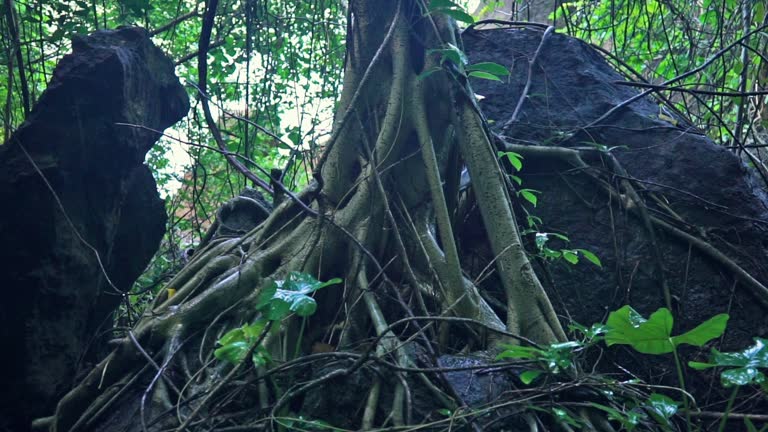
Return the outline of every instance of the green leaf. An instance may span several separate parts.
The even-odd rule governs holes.
[[[424,71],[415,78],[418,80],[422,80],[435,73],[442,70],[442,68],[438,67],[433,67]]]
[[[750,384],[763,384],[767,381],[764,373],[759,371],[758,368],[768,368],[768,339],[759,338],[755,338],[755,344],[739,352],[724,353],[712,348],[711,363],[689,362],[689,366],[695,369],[704,369],[714,367],[723,367],[732,366],[736,368],[726,370],[721,373],[721,382],[726,387],[735,386],[740,386]]]
[[[679,405],[678,402],[664,395],[656,393],[650,394],[647,405],[650,409],[664,419],[669,419],[677,413]]]
[[[522,346],[514,345],[504,345],[504,351],[495,357],[496,360],[509,359],[536,359],[540,357],[543,351],[537,348],[533,347]]]
[[[289,309],[294,312],[298,315],[304,317],[312,315],[317,310],[317,305],[314,299],[310,297],[303,295],[299,295],[294,298]]]
[[[717,365],[709,363],[690,361],[688,363],[689,367],[690,367],[697,370],[702,370],[710,368],[717,367]]]
[[[446,59],[450,60],[457,65],[463,68],[469,61],[464,52],[454,45],[449,43],[447,43],[448,48],[435,49],[431,49],[426,52],[431,55],[432,53],[439,54],[441,57],[440,63],[442,64]]]
[[[451,17],[457,21],[466,23],[471,24],[475,22],[474,18],[470,15],[464,11],[459,9],[442,9],[437,12],[442,13]]]
[[[690,331],[678,336],[672,337],[671,332],[674,320],[668,309],[662,307],[652,314],[647,320],[629,306],[625,306],[616,311],[611,312],[606,323],[609,327],[605,339],[608,346],[616,344],[626,344],[631,346],[639,352],[649,354],[663,354],[673,352],[678,345],[683,344],[702,346],[710,340],[720,336],[723,332],[728,318],[726,314],[718,315],[706,321]]]
[[[502,65],[496,63],[490,62],[482,62],[467,66],[466,71],[480,71],[488,73],[499,77],[511,75],[508,69]]]
[[[317,307],[315,300],[308,295],[322,288],[342,282],[340,278],[335,278],[325,282],[321,282],[308,274],[296,272],[290,272],[284,280],[273,281],[262,289],[257,302],[257,310],[264,312],[268,320],[276,321],[285,318],[291,311],[300,316],[308,316],[313,314]]]
[[[431,11],[440,9],[449,8],[460,8],[460,6],[452,1],[448,0],[431,0],[429,3],[428,9]]]
[[[747,417],[745,417],[744,420],[745,425],[747,430],[747,432],[758,432],[758,430],[757,428],[751,420]]]
[[[572,250],[563,249],[561,252],[564,259],[568,262],[572,264],[577,264],[579,260],[578,255],[576,251]]]
[[[761,24],[765,17],[765,6],[764,2],[760,1],[754,4],[753,13],[753,22],[757,24]]]
[[[519,177],[514,175],[510,175],[510,177],[514,182],[518,184],[518,186],[522,185],[522,179]]]
[[[702,323],[693,329],[681,335],[672,337],[672,341],[675,345],[688,344],[700,347],[713,339],[720,337],[724,332],[729,318],[729,314],[719,314]]]
[[[226,333],[219,339],[218,343],[222,345],[226,345],[241,341],[247,341],[243,328],[237,328],[232,330],[231,330]]]
[[[267,324],[267,320],[260,319],[252,324],[241,327],[243,333],[246,340],[255,342],[259,337]]]
[[[498,152],[498,157],[506,157],[509,162],[517,171],[521,170],[523,165],[522,162],[523,156],[518,153],[509,151],[510,152],[502,152]]]
[[[584,256],[585,260],[586,259],[595,265],[599,267],[603,267],[600,260],[595,254],[588,250],[582,249],[576,249],[580,254]]]
[[[610,313],[606,323],[609,327],[605,337],[606,344],[610,346],[616,344],[626,344],[631,346],[639,352],[649,354],[658,354],[671,353],[675,348],[671,341],[671,333],[673,322],[672,316],[668,309],[662,308],[653,313],[647,321],[630,306],[624,306],[618,310]]]
[[[262,311],[266,313],[266,318],[271,321],[278,321],[283,319],[290,313],[291,303],[282,299],[273,299]]]
[[[535,207],[537,204],[538,199],[535,193],[539,193],[541,192],[535,190],[529,189],[522,189],[518,192],[520,196],[521,196]]]
[[[468,77],[474,77],[488,80],[497,81],[503,81],[497,76],[486,72],[478,71],[468,72]]]
[[[642,418],[642,414],[635,411],[628,411],[624,412],[611,407],[596,403],[590,403],[590,405],[607,413],[610,420],[615,420],[622,424],[623,428],[631,432],[639,423]]]
[[[555,417],[561,422],[569,425],[575,427],[580,430],[582,427],[578,420],[568,413],[565,409],[559,408],[553,408],[552,411]]]
[[[259,346],[253,351],[252,356],[252,360],[253,364],[257,367],[264,367],[268,365],[272,360],[271,356],[265,347]]]
[[[262,287],[262,289],[257,298],[256,309],[261,310],[268,306],[273,299],[278,288],[278,285],[273,281]]]
[[[548,241],[549,240],[548,233],[544,233],[538,232],[535,235],[535,243],[538,249],[542,250]]]
[[[218,348],[214,351],[214,355],[217,359],[227,361],[235,365],[244,359],[251,345],[244,341],[238,341],[230,343]]]
[[[753,367],[746,367],[742,368],[738,368],[725,370],[721,374],[721,382],[724,387],[741,386],[756,383],[763,383],[766,379],[764,374]]]
[[[449,418],[452,414],[451,410],[444,408],[442,409],[437,410],[438,413]]]
[[[535,227],[535,226],[543,223],[542,219],[536,216],[530,215],[529,214],[526,218],[529,227]]]
[[[539,370],[529,370],[522,373],[521,373],[519,377],[522,383],[528,385],[532,383],[535,379],[543,373],[543,371]]]

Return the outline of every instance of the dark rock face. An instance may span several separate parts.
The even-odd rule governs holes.
[[[496,401],[507,391],[514,386],[512,374],[507,371],[494,370],[493,359],[489,357],[444,355],[438,358],[438,366],[447,369],[468,368],[464,370],[456,370],[443,373],[445,380],[451,387],[454,393],[460,398],[461,402],[470,407],[476,408]]]
[[[268,217],[272,210],[272,204],[268,202],[260,192],[252,188],[246,188],[237,196],[223,204],[218,213],[215,225],[211,231],[212,239],[228,236],[242,236],[263,222]]]
[[[164,233],[166,216],[151,173],[143,163],[145,154],[160,136],[153,131],[116,124],[127,123],[162,130],[181,119],[189,109],[188,97],[175,76],[173,64],[150,40],[144,29],[125,28],[114,31],[103,31],[73,41],[73,53],[62,58],[47,89],[24,124],[0,150],[0,199],[6,209],[0,216],[2,299],[0,306],[0,341],[6,353],[1,360],[0,429],[27,430],[30,418],[52,414],[53,402],[72,385],[79,366],[88,359],[91,338],[110,325],[111,313],[154,254]]]
[[[546,42],[535,66],[531,87],[516,124],[504,132],[503,127],[512,114],[528,78],[528,62],[539,45],[543,32],[528,30],[490,30],[464,33],[464,43],[472,62],[493,61],[512,68],[510,83],[473,80],[473,91],[485,97],[480,105],[496,130],[516,144],[589,148],[597,144],[615,148],[611,152],[632,178],[638,179],[638,188],[653,215],[706,240],[763,283],[768,282],[765,258],[768,244],[768,201],[755,179],[738,157],[680,121],[676,126],[658,117],[662,109],[651,98],[643,98],[622,108],[595,125],[591,123],[639,92],[614,82],[624,80],[595,50],[578,40],[554,33]],[[645,315],[664,305],[659,275],[654,266],[654,255],[646,228],[638,217],[621,210],[594,181],[557,160],[524,159],[523,187],[542,191],[538,207],[529,210],[544,221],[543,231],[565,233],[571,238],[571,247],[588,249],[601,257],[603,268],[584,263],[573,266],[560,262],[547,265],[548,271],[539,271],[558,311],[585,325],[605,320],[607,312],[628,303]],[[655,228],[665,277],[675,299],[676,333],[687,330],[716,313],[730,313],[731,317],[721,350],[743,349],[752,344],[751,337],[768,335],[768,319],[756,297],[727,270],[683,241]],[[636,364],[657,382],[660,376],[674,377],[668,362],[651,363],[657,358],[637,354]],[[587,163],[607,173],[610,169],[597,152],[587,152]],[[613,348],[603,360],[604,366],[624,351],[623,361],[631,361],[629,352]],[[650,194],[654,194],[686,222],[674,221]],[[465,242],[480,244],[469,235],[465,235]],[[707,350],[687,353],[704,356]],[[701,381],[693,371],[691,381]]]

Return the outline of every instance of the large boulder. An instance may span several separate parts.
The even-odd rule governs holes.
[[[646,203],[650,215],[706,242],[765,285],[768,281],[765,257],[768,244],[768,204],[763,185],[738,157],[692,127],[649,97],[622,105],[639,93],[636,89],[616,83],[625,80],[600,54],[582,41],[554,33],[542,44],[530,78],[530,86],[516,121],[509,122],[528,81],[529,63],[542,42],[543,32],[529,29],[468,31],[462,35],[471,63],[490,61],[509,66],[512,75],[507,83],[472,79],[473,92],[483,96],[481,107],[497,133],[514,145],[583,148],[583,157],[598,175],[616,187],[622,179],[606,154],[588,149],[610,150]],[[543,220],[541,231],[564,233],[571,239],[571,247],[589,249],[602,259],[602,269],[584,262],[574,266],[561,260],[537,269],[559,314],[586,325],[605,320],[607,313],[628,303],[645,315],[665,305],[661,286],[666,280],[672,295],[676,332],[687,330],[715,314],[728,312],[731,317],[720,350],[742,349],[752,344],[752,337],[768,335],[765,300],[723,263],[705,251],[655,224],[656,248],[639,213],[626,210],[591,177],[560,159],[530,157],[523,160],[523,187],[541,191],[538,207],[526,206],[529,212]],[[676,384],[675,372],[667,358],[662,361],[620,349],[611,349],[599,365],[610,366],[613,359],[654,383],[664,379]],[[463,227],[465,244],[474,244],[474,253],[489,255],[483,238],[477,239],[479,219],[476,215]],[[699,404],[726,399],[712,393]],[[690,357],[705,357],[707,350],[686,353]],[[551,247],[565,247],[553,240]],[[525,222],[525,214],[518,212],[519,219]]]
[[[143,164],[146,153],[159,137],[159,132],[182,118],[189,109],[188,97],[174,73],[174,64],[152,43],[146,30],[126,27],[115,31],[101,31],[72,41],[73,52],[61,60],[48,87],[25,122],[0,149],[0,201],[6,204],[0,218],[0,236],[4,243],[0,253],[1,296],[0,309],[0,341],[5,353],[0,361],[0,430],[26,431],[31,418],[51,413],[55,401],[73,385],[78,369],[92,355],[97,332],[110,328],[113,311],[156,251],[165,229],[166,215],[150,170]]]

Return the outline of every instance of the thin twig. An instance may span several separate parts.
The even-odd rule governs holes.
[[[547,39],[554,31],[554,27],[549,26],[545,31],[537,48],[533,56],[529,62],[528,75],[526,83],[522,93],[519,98],[515,108],[509,120],[504,124],[502,129],[505,130],[509,128],[513,123],[515,123],[520,112],[522,106],[529,93],[533,78],[533,71],[537,60],[542,50]]]

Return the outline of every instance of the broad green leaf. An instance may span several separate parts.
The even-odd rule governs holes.
[[[532,383],[535,379],[543,373],[543,371],[537,370],[529,370],[522,373],[521,373],[519,377],[522,383],[528,385]]]
[[[664,395],[656,393],[652,393],[648,399],[647,406],[664,419],[669,419],[677,413],[679,405],[678,402]]]
[[[580,254],[584,256],[584,258],[591,262],[595,265],[599,267],[603,267],[600,260],[595,254],[588,250],[582,249],[576,249]]]
[[[553,373],[559,373],[563,370],[572,368],[573,364],[573,350],[582,346],[581,342],[571,341],[566,341],[568,342],[552,344],[543,352],[542,360],[546,363],[548,370]]]
[[[723,353],[712,348],[711,363],[689,362],[689,366],[695,369],[704,369],[714,367],[726,367],[730,366],[735,368],[726,370],[721,373],[721,381],[724,386],[729,387],[734,385],[739,386],[750,384],[763,384],[767,381],[764,373],[758,370],[758,368],[768,368],[768,339],[759,338],[755,338],[755,345],[738,352]]]
[[[470,15],[462,10],[458,9],[442,9],[437,11],[444,14],[449,16],[457,21],[466,23],[471,24],[475,22],[474,18]]]
[[[290,312],[291,304],[283,299],[274,299],[261,311],[265,312],[267,319],[273,321],[277,321],[281,320],[287,316]]]
[[[518,186],[522,185],[522,179],[519,177],[514,175],[510,175],[510,177]]]
[[[232,330],[231,330],[226,333],[219,339],[218,343],[222,345],[226,345],[240,341],[247,341],[243,328],[237,328]]]
[[[523,198],[529,202],[535,207],[537,204],[538,199],[535,193],[539,193],[539,191],[537,191],[530,189],[522,189],[518,192]]]
[[[426,52],[429,54],[435,53],[438,54],[442,57],[440,61],[442,64],[446,59],[450,60],[457,65],[463,68],[468,62],[468,59],[462,50],[452,44],[448,43],[447,46],[448,48],[435,49],[431,49]]]
[[[499,77],[511,75],[508,69],[502,65],[496,63],[490,62],[482,62],[467,66],[466,71],[480,71],[488,73]]]
[[[281,320],[291,312],[295,312],[300,316],[307,316],[313,314],[317,307],[316,302],[308,295],[322,288],[342,282],[340,278],[335,278],[325,282],[321,282],[308,274],[296,272],[290,272],[285,279],[272,282],[265,287],[259,295],[256,309],[265,312],[267,320]]]
[[[259,346],[253,351],[252,356],[252,360],[253,364],[257,367],[263,367],[269,364],[272,360],[271,356],[265,347]]]
[[[720,336],[724,330],[728,317],[724,314],[718,315],[706,321],[690,331],[678,336],[672,337],[671,332],[674,320],[668,309],[662,307],[652,314],[647,320],[629,306],[625,306],[620,309],[611,313],[607,321],[608,329],[605,339],[608,346],[616,344],[626,344],[631,346],[639,352],[649,354],[660,354],[671,353],[679,344],[688,344],[696,346],[702,346],[710,340]]]
[[[578,255],[576,251],[572,250],[563,249],[561,252],[564,259],[568,262],[572,264],[577,264],[579,260]]]
[[[430,0],[428,8],[430,11],[434,10],[446,8],[460,8],[460,6],[452,1],[448,0]]]
[[[530,347],[513,345],[504,345],[504,351],[495,357],[496,360],[509,359],[535,359],[540,357],[543,351],[539,349],[534,347]]]
[[[267,322],[266,320],[258,320],[250,325],[243,326],[242,330],[246,339],[246,340],[253,341],[257,340],[266,326]]]
[[[765,17],[765,5],[763,1],[759,1],[754,4],[753,13],[753,22],[757,24],[761,24]]]
[[[626,344],[631,346],[639,352],[649,354],[660,354],[671,353],[675,348],[671,341],[671,333],[673,322],[672,316],[668,309],[662,308],[653,313],[647,321],[630,306],[624,306],[618,310],[610,313],[606,323],[609,328],[605,336],[605,341],[608,346],[616,344]]]
[[[237,341],[239,342],[234,342],[221,346],[214,351],[214,355],[217,359],[227,361],[233,364],[237,364],[244,359],[251,345],[244,341]]]
[[[681,335],[672,337],[672,341],[675,345],[688,344],[696,346],[702,346],[713,339],[721,336],[724,332],[729,318],[729,314],[719,314],[702,323],[693,329]]]
[[[305,273],[295,272],[289,272],[285,280],[281,281],[276,281],[278,288],[285,290],[299,292],[306,294],[310,293],[328,285],[339,283],[340,279],[334,279],[324,283],[319,281],[310,275]]]
[[[725,370],[721,374],[721,382],[724,387],[739,386],[747,385],[752,383],[759,384],[765,382],[766,379],[764,374],[753,367],[746,367],[742,368],[738,368]]]
[[[449,49],[431,49],[426,52],[429,54],[438,54],[440,57],[440,62],[441,64],[445,62],[445,60],[449,60],[458,65],[462,65],[460,56],[455,50]]]
[[[502,81],[498,76],[486,72],[478,71],[468,72],[468,76],[473,77],[489,80],[496,81]]]
[[[261,310],[269,305],[269,304],[273,299],[278,289],[278,285],[273,281],[264,286],[258,296],[257,299],[256,309]]]
[[[510,163],[517,171],[521,170],[523,165],[522,162],[523,156],[518,153],[509,151],[510,152],[501,152],[501,151],[497,153],[499,157],[506,157]]]
[[[304,317],[312,315],[317,310],[317,305],[314,299],[310,297],[304,295],[300,295],[293,298],[291,305],[290,310],[294,312],[298,315]]]

